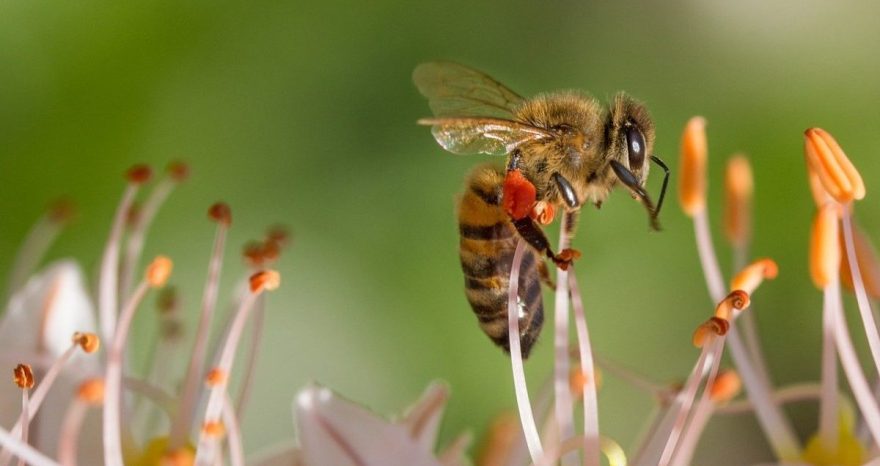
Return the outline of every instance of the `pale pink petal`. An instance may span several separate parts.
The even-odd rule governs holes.
[[[416,442],[422,447],[423,451],[432,452],[437,441],[437,437],[445,406],[449,396],[449,389],[443,382],[433,382],[424,392],[418,402],[407,410],[400,423],[407,427]]]
[[[388,422],[375,414],[334,394],[328,388],[312,385],[299,393],[294,405],[295,414],[305,466],[361,466],[372,465],[395,466],[441,466],[438,460],[413,439],[407,426]]]

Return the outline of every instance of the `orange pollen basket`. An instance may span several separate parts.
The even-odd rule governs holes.
[[[502,198],[503,208],[513,219],[518,220],[524,218],[530,214],[536,202],[536,189],[534,185],[522,175],[521,170],[510,170],[505,177],[503,185]]]

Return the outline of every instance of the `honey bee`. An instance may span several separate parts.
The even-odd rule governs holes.
[[[507,302],[510,269],[517,240],[522,237],[530,246],[524,256],[519,282],[520,341],[523,357],[527,357],[539,335],[543,321],[541,282],[550,283],[543,255],[564,270],[580,254],[570,249],[554,252],[540,225],[551,223],[556,210],[564,211],[573,224],[576,213],[585,202],[600,207],[618,181],[647,209],[651,228],[659,230],[658,216],[668,183],[669,170],[661,160],[652,154],[655,136],[654,124],[645,106],[624,93],[615,95],[607,109],[592,96],[570,91],[548,93],[525,99],[482,72],[452,62],[432,62],[419,65],[414,71],[413,79],[418,89],[428,100],[435,117],[418,120],[419,124],[431,126],[434,138],[445,150],[458,154],[486,154],[507,156],[506,169],[480,165],[469,174],[458,207],[461,263],[465,278],[466,296],[484,332],[497,344],[509,352]],[[656,208],[644,188],[649,170],[648,160],[657,164],[666,172]]]

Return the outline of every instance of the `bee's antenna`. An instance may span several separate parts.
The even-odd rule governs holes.
[[[658,231],[661,229],[657,218],[657,211],[654,206],[648,194],[640,184],[634,174],[622,164],[615,160],[611,160],[610,163],[615,173],[620,181],[634,192],[648,211],[650,219],[651,228]]]
[[[670,174],[670,171],[666,165],[659,157],[652,155],[650,157],[651,161],[661,167],[665,171],[664,179],[662,184],[661,191],[657,205],[655,215],[658,216],[663,204],[667,188],[669,178]]]

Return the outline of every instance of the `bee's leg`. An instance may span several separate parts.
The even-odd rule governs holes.
[[[580,252],[572,249],[564,249],[558,253],[554,253],[546,236],[543,231],[531,217],[525,217],[520,219],[511,219],[517,231],[523,239],[540,253],[545,255],[552,260],[557,266],[563,270],[567,270],[568,266],[576,259],[580,257]]]
[[[651,228],[657,231],[661,230],[657,216],[657,212],[648,194],[640,184],[634,174],[623,165],[615,160],[610,160],[611,166],[620,181],[629,188],[645,207],[648,212]]]

